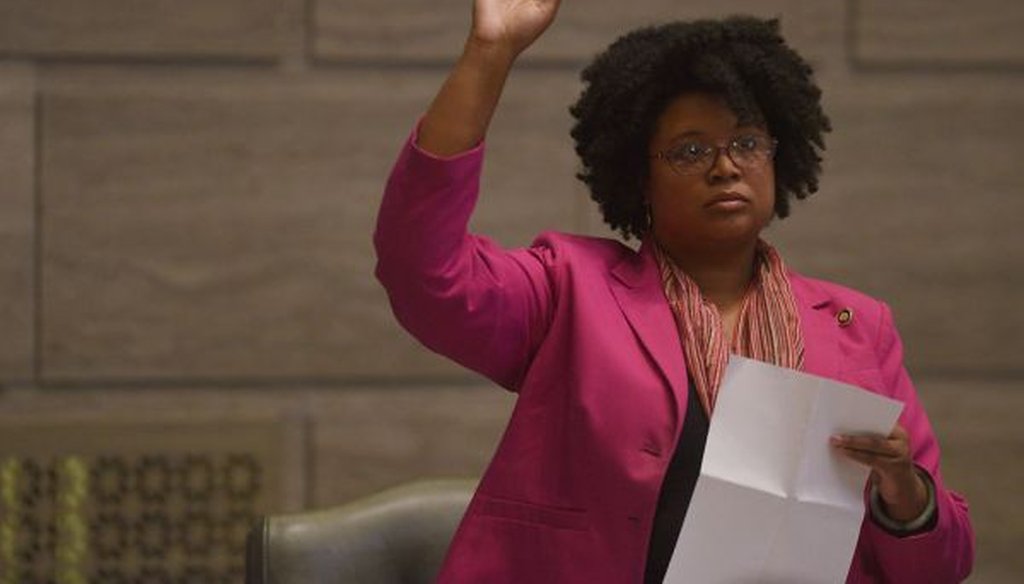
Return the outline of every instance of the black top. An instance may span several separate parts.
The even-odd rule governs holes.
[[[661,584],[664,578],[696,484],[700,469],[709,427],[709,421],[699,399],[692,377],[688,385],[688,404],[680,437],[667,470],[660,492],[649,545],[644,582],[648,584]]]

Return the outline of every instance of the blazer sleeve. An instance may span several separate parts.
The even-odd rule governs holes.
[[[937,517],[932,528],[924,532],[901,537],[889,533],[869,517],[865,520],[860,543],[868,545],[886,582],[913,584],[940,584],[962,582],[972,569],[975,542],[966,501],[958,494],[945,488],[939,469],[939,448],[930,424],[903,363],[902,343],[893,323],[890,308],[883,304],[876,348],[883,381],[894,397],[906,404],[899,422],[908,430],[915,463],[932,478],[935,488]]]
[[[506,251],[488,238],[469,234],[467,225],[478,198],[484,145],[449,158],[436,157],[416,147],[416,131],[412,132],[388,178],[373,239],[378,261],[374,272],[386,291],[394,313],[401,325],[427,347],[487,377],[509,390],[517,390],[530,360],[549,323],[554,297],[549,267],[553,261],[550,248],[540,243],[529,248]]]

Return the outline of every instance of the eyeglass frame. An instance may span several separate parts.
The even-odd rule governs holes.
[[[704,168],[690,172],[683,172],[668,158],[667,153],[681,147],[685,142],[664,149],[650,156],[665,161],[673,172],[680,176],[694,176],[705,173],[712,169],[722,155],[724,153],[735,166],[744,170],[756,170],[762,168],[765,164],[774,159],[779,143],[777,139],[769,135],[755,134],[739,134],[729,138],[728,142],[723,146],[716,144],[702,144],[702,146],[709,147],[714,150],[705,150],[706,155],[715,154],[708,157],[708,164]],[[751,167],[737,162],[730,151],[739,139],[752,137],[757,138],[768,138],[769,146],[766,157],[760,166]]]

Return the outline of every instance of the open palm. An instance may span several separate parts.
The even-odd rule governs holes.
[[[560,0],[475,0],[473,19],[473,37],[476,41],[491,45],[501,46],[510,50],[515,54],[520,53],[536,40],[552,22],[560,4]]]

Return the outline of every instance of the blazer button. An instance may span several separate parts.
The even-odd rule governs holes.
[[[851,325],[853,320],[853,313],[852,309],[848,308],[844,308],[837,313],[836,318],[838,323],[840,327],[847,327]]]

